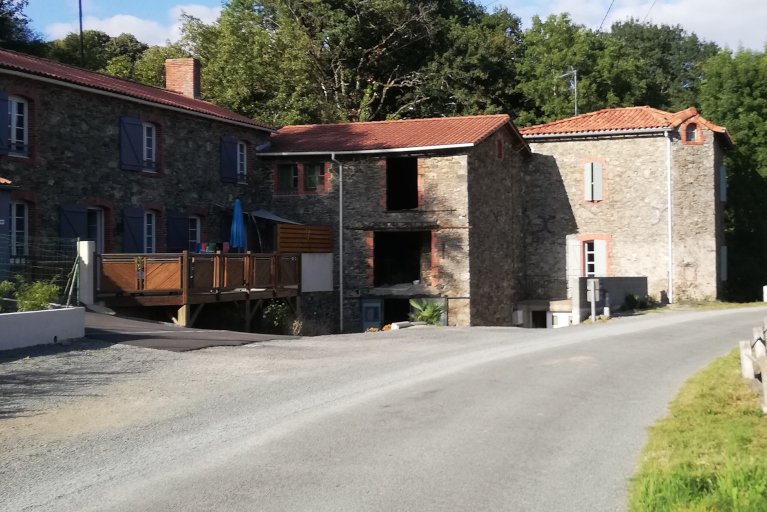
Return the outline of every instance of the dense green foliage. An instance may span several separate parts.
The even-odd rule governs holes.
[[[629,509],[634,512],[677,511],[707,511],[760,512],[767,509],[767,424],[758,403],[758,395],[749,389],[740,376],[737,349],[728,355],[719,359],[687,382],[669,407],[669,416],[653,426],[629,493]]]
[[[525,31],[518,17],[506,9],[489,10],[474,0],[227,0],[219,18],[211,25],[185,15],[180,42],[149,48],[127,33],[113,38],[99,31],[85,31],[85,60],[81,61],[77,34],[44,44],[48,56],[60,61],[162,87],[164,59],[192,55],[202,62],[202,97],[273,125],[508,112],[520,127],[571,116],[576,105],[571,72],[578,71],[578,112],[621,106],[647,105],[674,112],[695,105],[710,121],[728,127],[737,145],[727,157],[730,196],[727,204],[726,225],[731,270],[726,299],[754,300],[767,280],[767,195],[767,58],[764,52],[724,51],[677,26],[648,24],[632,19],[613,24],[609,31],[596,31],[573,22],[567,13],[534,19]],[[42,42],[30,29],[23,10],[28,0],[0,0],[0,35],[4,47],[39,53]]]

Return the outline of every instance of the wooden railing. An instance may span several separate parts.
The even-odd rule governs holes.
[[[298,288],[300,281],[300,259],[298,254],[252,254],[190,253],[186,252],[179,254],[100,254],[98,268],[99,276],[98,294],[178,294],[183,296],[186,304],[190,295],[240,291],[244,292]]]

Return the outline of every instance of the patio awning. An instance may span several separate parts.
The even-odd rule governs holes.
[[[248,212],[251,217],[255,217],[264,219],[279,223],[292,224],[300,225],[301,223],[293,221],[280,217],[273,213],[263,209],[259,209]]]

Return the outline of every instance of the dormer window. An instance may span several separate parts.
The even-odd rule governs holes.
[[[686,126],[685,131],[685,137],[687,142],[695,142],[697,139],[697,124],[691,123]]]

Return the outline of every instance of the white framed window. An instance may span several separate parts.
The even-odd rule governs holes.
[[[11,260],[15,263],[21,263],[28,255],[29,239],[29,209],[27,204],[22,202],[11,202],[10,206],[11,236]]]
[[[156,252],[156,216],[154,212],[146,211],[144,217],[144,253],[152,253]]]
[[[599,201],[603,200],[603,170],[601,164],[594,162],[590,162],[584,165],[584,199],[587,201]]]
[[[685,137],[687,142],[697,142],[697,123],[689,123],[685,129]]]
[[[200,217],[196,216],[190,216],[188,224],[188,251],[196,251],[200,243],[201,239],[201,221]]]
[[[156,159],[157,131],[155,125],[146,122],[142,123],[143,127],[143,133],[142,137],[143,145],[143,168],[149,170],[154,170],[156,166]]]
[[[607,276],[607,242],[604,240],[596,240],[588,240],[583,242],[583,275],[587,277]]]
[[[15,96],[10,96],[8,99],[10,122],[10,153],[19,156],[26,156],[29,152],[28,148],[29,130],[29,106],[27,101],[22,98]]]
[[[242,141],[237,141],[237,179],[238,183],[247,183],[247,144]]]
[[[102,209],[98,208],[88,208],[86,214],[86,240],[93,241],[95,242],[95,251],[100,254],[104,252],[104,213]]]

